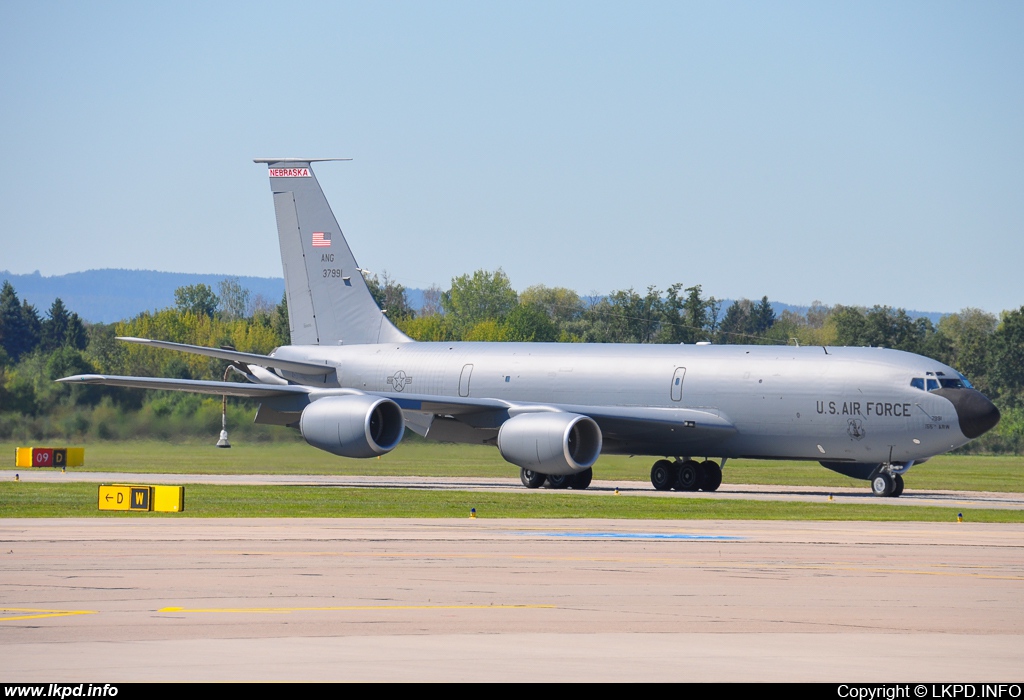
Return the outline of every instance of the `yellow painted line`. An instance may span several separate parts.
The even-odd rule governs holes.
[[[524,605],[404,605],[382,606],[353,606],[307,607],[263,608],[210,608],[196,609],[176,607],[169,607],[161,608],[156,612],[167,613],[274,613],[340,611],[387,611],[410,610],[477,610],[500,609],[553,609],[557,606],[540,604],[534,605],[522,604]]]
[[[63,610],[41,609],[19,608],[0,608],[0,622],[9,621],[80,615],[93,614],[97,614],[99,611],[77,610]],[[4,614],[10,612],[36,613],[35,614],[12,616],[8,616]]]

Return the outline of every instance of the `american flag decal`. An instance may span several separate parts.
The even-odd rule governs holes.
[[[312,235],[312,247],[331,247],[331,232],[314,232]]]

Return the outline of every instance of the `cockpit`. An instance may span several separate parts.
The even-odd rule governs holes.
[[[964,375],[957,372],[954,378],[941,371],[935,372],[925,372],[925,377],[918,377],[911,379],[910,385],[915,388],[926,391],[933,391],[940,388],[953,389],[974,388]]]

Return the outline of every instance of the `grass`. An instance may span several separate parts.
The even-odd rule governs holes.
[[[968,522],[1024,523],[1024,511],[930,507],[906,507],[878,504],[810,503],[690,498],[656,498],[632,496],[597,496],[568,492],[482,493],[473,492],[293,486],[237,486],[187,485],[184,514],[117,513],[99,512],[97,505],[97,485],[80,483],[52,484],[0,481],[0,512],[5,517],[109,517],[118,518],[191,517],[466,518],[473,507],[481,518],[536,518],[573,519],[580,518],[681,520],[700,519],[953,522],[959,510]]]
[[[214,474],[320,474],[405,476],[516,477],[519,469],[505,462],[494,447],[430,443],[419,440],[406,440],[397,449],[379,459],[359,460],[336,457],[299,442],[237,443],[229,450],[213,448],[214,436],[206,443],[170,443],[157,441],[103,442],[86,443],[86,466],[76,470],[140,473]],[[905,478],[909,489],[934,489],[1024,492],[1024,456],[943,455],[913,468]],[[831,472],[814,462],[730,460],[725,468],[725,483],[867,488],[865,483]],[[596,479],[648,481],[652,457],[602,456],[595,466]],[[0,443],[0,455],[9,455],[0,468],[14,471],[14,443]]]

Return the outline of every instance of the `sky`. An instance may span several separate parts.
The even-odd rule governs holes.
[[[0,169],[0,271],[54,275],[99,267],[278,277],[281,273],[274,214],[263,157],[352,157],[352,162],[318,164],[315,171],[360,265],[410,287],[447,286],[459,274],[502,268],[519,291],[533,284],[571,287],[582,294],[694,284],[718,298],[768,298],[793,304],[887,305],[932,312],[977,307],[994,313],[1024,305],[1024,4],[1017,2],[579,2],[81,3],[0,1],[0,131],[6,163]]]

